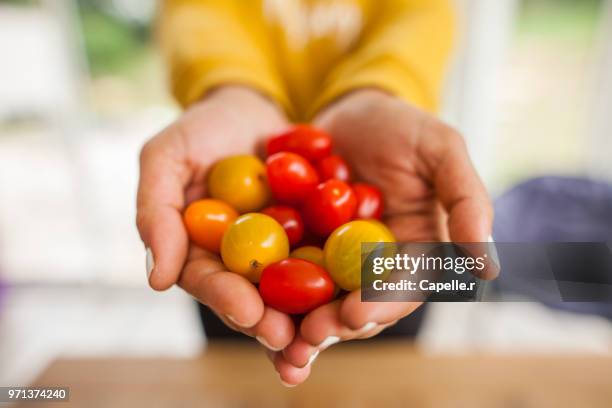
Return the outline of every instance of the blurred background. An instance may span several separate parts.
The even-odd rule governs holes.
[[[156,2],[147,0],[0,0],[0,384],[27,384],[51,361],[59,356],[121,355],[189,357],[200,353],[205,343],[192,301],[178,289],[156,294],[146,286],[143,248],[134,225],[138,151],[142,144],[179,114],[179,110],[168,94],[163,64],[156,51],[152,36]],[[588,176],[603,180],[612,179],[612,116],[607,108],[612,104],[612,0],[458,0],[462,37],[448,82],[443,117],[464,132],[477,165],[494,197],[525,179],[547,174]],[[536,303],[436,304],[429,308],[426,325],[418,340],[423,350],[431,353],[464,352],[476,350],[540,352],[582,352],[612,354],[612,326],[607,319],[549,309]]]

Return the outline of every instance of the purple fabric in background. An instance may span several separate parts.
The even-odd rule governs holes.
[[[498,242],[612,242],[612,185],[585,179],[548,176],[527,181],[518,185],[501,196],[495,203],[494,239]],[[612,303],[589,303],[555,302],[534,291],[529,292],[512,281],[511,276],[500,280],[499,284],[501,290],[515,291],[531,297],[553,307],[581,313],[596,314],[612,318]]]
[[[553,176],[534,179],[520,184],[500,197],[495,204],[496,216],[494,228],[494,237],[501,242],[519,241],[524,242],[606,242],[612,240],[612,186],[605,183],[576,178],[551,177]]]

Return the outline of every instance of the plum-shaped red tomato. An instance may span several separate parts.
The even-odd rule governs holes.
[[[259,285],[259,291],[265,304],[279,311],[289,314],[300,314],[309,312],[317,307],[327,303],[334,297],[335,284],[327,272],[320,266],[306,260],[290,258],[267,266],[263,271]]]
[[[315,234],[321,236],[327,236],[338,227],[352,220],[355,214],[357,205],[357,200],[355,194],[349,185],[339,180],[332,179],[318,185],[315,190],[307,199],[303,207],[303,213],[305,222],[308,229]]]
[[[315,162],[331,154],[332,148],[332,142],[329,135],[323,131],[307,125],[298,125],[287,132],[278,136],[269,139],[266,147],[268,157],[279,152],[292,152],[298,154],[310,161]]]
[[[361,219],[381,219],[384,207],[382,193],[374,186],[364,183],[357,183],[352,186],[353,189],[357,198],[357,211],[356,218]]]
[[[322,182],[332,179],[340,180],[345,182],[349,182],[351,177],[349,165],[339,156],[337,155],[333,155],[324,158],[318,161],[315,166]]]
[[[319,178],[313,166],[305,159],[297,154],[286,152],[280,152],[269,157],[266,162],[266,166],[268,181],[273,197],[279,202],[285,204],[297,204],[302,202],[309,195],[313,192],[319,182]]]

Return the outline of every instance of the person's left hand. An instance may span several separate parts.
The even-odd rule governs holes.
[[[379,187],[385,198],[385,221],[399,242],[423,242],[450,241],[463,243],[488,241],[492,227],[492,208],[488,195],[469,158],[464,140],[458,133],[431,115],[391,96],[377,90],[361,90],[348,95],[322,113],[314,124],[332,134],[336,151],[348,160],[357,178]],[[337,342],[372,337],[412,312],[421,304],[417,302],[361,302],[361,294],[358,290],[310,312],[303,320],[299,331],[292,343],[281,352],[267,352],[283,382],[290,385],[297,385],[307,378],[311,364],[321,351]],[[483,278],[493,278],[499,270],[495,264],[489,264]]]

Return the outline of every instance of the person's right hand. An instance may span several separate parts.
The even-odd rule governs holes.
[[[150,286],[157,290],[164,290],[177,284],[201,302],[211,308],[229,327],[255,337],[270,350],[280,350],[292,341],[295,331],[294,324],[289,316],[265,306],[255,286],[242,276],[228,272],[218,256],[191,245],[182,220],[182,212],[187,204],[205,196],[205,178],[210,167],[219,159],[238,154],[255,154],[258,144],[263,138],[283,130],[287,124],[280,110],[266,98],[246,88],[232,86],[218,89],[186,111],[179,119],[145,144],[140,155],[140,176],[137,201],[137,227],[147,250],[147,273]]]
[[[491,235],[493,212],[489,196],[472,164],[463,138],[455,131],[434,116],[394,96],[376,89],[361,89],[348,94],[323,111],[314,123],[332,136],[336,152],[348,161],[357,179],[377,186],[385,197],[385,216],[383,220],[390,228],[398,242],[429,242],[486,243]],[[312,363],[322,350],[338,342],[373,337],[389,326],[412,313],[422,302],[362,302],[360,288],[310,312],[301,321],[298,334],[292,343],[281,352],[269,354],[281,378],[289,384],[295,385],[304,381]],[[493,279],[500,270],[492,255],[478,278]],[[481,250],[490,250],[485,245],[475,244]]]

